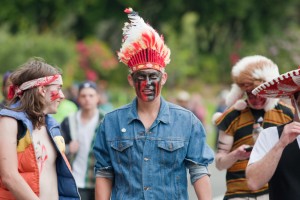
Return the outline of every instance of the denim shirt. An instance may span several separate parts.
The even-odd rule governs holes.
[[[161,104],[158,116],[151,126],[149,130],[146,130],[139,118],[137,112],[137,98],[132,103],[106,114],[106,115],[98,130],[94,146],[94,152],[96,160],[95,169],[96,177],[105,177],[113,179],[113,185],[111,199],[123,200],[146,199],[169,199],[171,200],[180,199],[188,200],[187,187],[187,177],[186,168],[192,166],[194,171],[195,166],[201,166],[206,168],[214,159],[214,155],[211,149],[206,143],[206,137],[204,129],[201,123],[192,112],[173,104],[169,103],[161,97]]]

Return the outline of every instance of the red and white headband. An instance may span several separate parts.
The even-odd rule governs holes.
[[[37,87],[42,86],[53,84],[55,84],[62,85],[63,83],[62,78],[60,74],[55,74],[57,75],[43,77],[25,82],[19,86],[14,85],[10,86],[8,96],[9,99],[12,99],[15,95],[22,96],[23,92],[23,91]]]

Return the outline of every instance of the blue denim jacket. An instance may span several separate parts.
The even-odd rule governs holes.
[[[114,180],[111,200],[157,199],[184,200],[188,199],[187,188],[187,177],[186,168],[192,168],[195,172],[195,166],[205,167],[213,161],[214,157],[213,152],[206,143],[206,137],[205,132],[201,123],[191,112],[176,105],[167,102],[161,97],[161,104],[158,116],[148,131],[144,127],[137,114],[137,98],[132,103],[106,114],[106,115],[98,130],[94,146],[94,152],[96,159],[95,170],[96,176],[111,178]]]

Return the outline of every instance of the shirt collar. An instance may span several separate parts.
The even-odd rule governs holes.
[[[162,97],[160,97],[161,102],[160,109],[158,115],[156,119],[158,121],[160,121],[167,124],[168,123],[170,122],[170,112],[168,102]],[[137,111],[137,98],[136,98],[132,101],[131,106],[131,107],[128,114],[128,118],[127,120],[128,124],[135,120],[137,120],[139,119]]]

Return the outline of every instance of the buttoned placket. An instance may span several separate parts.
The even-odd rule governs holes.
[[[151,152],[153,152],[152,149],[156,147],[155,146],[153,143],[153,140],[149,139],[149,137],[153,137],[153,128],[157,126],[158,124],[156,120],[152,125],[146,133],[145,131],[145,141],[143,151],[143,164],[142,168],[143,180],[143,185],[144,195],[145,199],[149,199],[152,197],[148,196],[151,194],[149,193],[151,190],[151,184],[153,184],[152,177],[153,177],[151,165]]]

